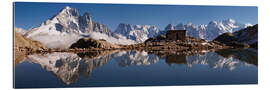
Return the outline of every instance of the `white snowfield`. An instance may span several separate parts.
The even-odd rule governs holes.
[[[97,40],[102,39],[103,39],[113,44],[119,44],[126,45],[135,44],[136,42],[130,39],[128,39],[125,37],[119,34],[115,34],[112,36],[110,36],[106,34],[98,32],[93,32],[87,35],[90,35],[88,36],[95,39],[99,39]]]

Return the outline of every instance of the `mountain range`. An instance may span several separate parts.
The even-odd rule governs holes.
[[[86,12],[81,16],[76,9],[66,6],[57,14],[48,20],[44,22],[38,27],[27,30],[27,32],[22,32],[24,36],[25,36],[34,40],[39,41],[49,48],[68,48],[72,44],[77,41],[81,38],[86,37],[90,37],[98,40],[103,39],[111,43],[116,44],[126,44],[124,45],[130,44],[141,43],[151,37],[155,37],[159,35],[164,33],[169,30],[187,30],[187,35],[190,36],[196,37],[200,39],[212,40],[218,36],[224,33],[229,32],[234,32],[241,29],[251,25],[249,24],[243,24],[239,23],[232,19],[225,20],[221,21],[210,21],[207,25],[203,24],[197,26],[191,23],[185,24],[181,23],[175,26],[171,24],[164,28],[164,30],[160,29],[154,25],[134,25],[130,24],[120,23],[114,32],[113,32],[105,25],[98,22],[93,21],[90,13]]]
[[[128,38],[126,39],[130,39],[140,43],[145,41],[146,40],[151,37],[154,37],[158,35],[160,31],[156,26],[146,25],[136,25],[128,24],[120,23],[115,31],[115,33],[120,34],[126,37]]]
[[[203,24],[196,26],[196,25],[191,23],[185,24],[180,23],[175,26],[174,26],[171,24],[167,25],[165,28],[165,33],[168,30],[187,30],[187,35],[190,36],[195,37],[200,39],[211,40],[215,39],[218,36],[224,33],[230,32],[231,33],[247,27],[247,26],[251,26],[251,24],[243,24],[239,23],[232,19],[226,19],[228,20],[218,21],[210,21],[207,25]]]

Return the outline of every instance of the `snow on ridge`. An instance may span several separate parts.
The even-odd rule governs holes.
[[[79,40],[82,37],[77,34],[72,34],[64,33],[60,33],[62,34],[54,35],[43,35],[32,37],[30,37],[34,40],[40,41],[42,43],[48,48],[60,48],[64,49],[65,48],[69,48],[71,45],[72,44]]]
[[[88,34],[90,38],[93,38],[99,40],[99,39],[103,39],[110,43],[115,44],[119,44],[126,45],[135,44],[135,41],[128,39],[125,37],[119,34],[114,34],[114,36],[109,36],[106,34],[98,32],[93,32],[89,34]]]
[[[155,25],[136,25],[128,24],[120,23],[114,33],[121,34],[121,35],[127,37],[125,38],[133,40],[137,43],[140,43],[145,41],[146,40],[151,37],[155,37],[160,31]]]
[[[23,35],[27,33],[27,31],[26,30],[22,28],[14,27],[14,31],[16,31],[18,33]]]

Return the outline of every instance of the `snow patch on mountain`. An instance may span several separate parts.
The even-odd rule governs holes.
[[[106,34],[98,32],[93,32],[87,35],[90,35],[87,37],[89,37],[99,40],[99,39],[103,39],[107,41],[108,42],[112,43],[113,44],[118,44],[127,45],[133,44],[137,43],[133,40],[128,39],[125,37],[119,34],[115,34],[112,36],[110,36]]]
[[[71,44],[75,43],[75,42],[81,38],[82,37],[76,34],[62,33],[55,34],[57,33],[52,34],[50,33],[40,33],[42,34],[38,34],[35,36],[31,36],[30,38],[34,40],[39,41],[44,44],[47,48],[69,48]]]

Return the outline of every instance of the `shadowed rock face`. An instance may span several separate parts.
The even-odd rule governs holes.
[[[250,45],[251,45],[251,46],[256,48],[257,47],[258,39],[258,24],[250,27],[248,27],[246,28],[235,32],[233,33],[225,33],[221,35],[214,39],[214,41],[217,41],[225,44],[231,46],[245,46],[245,44]]]
[[[233,33],[225,33],[219,36],[215,39],[214,40],[214,41],[218,41],[222,43],[226,43],[234,41],[236,41],[238,40],[234,37]]]
[[[112,44],[107,42],[108,41],[102,40],[97,40],[90,38],[84,38],[80,39],[69,47],[72,48],[95,48],[106,49],[119,48],[119,46],[117,45]]]

